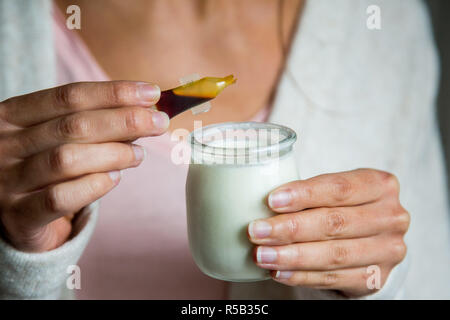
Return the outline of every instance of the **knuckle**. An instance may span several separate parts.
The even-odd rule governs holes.
[[[114,104],[126,104],[128,97],[132,96],[134,90],[133,89],[129,83],[123,82],[112,82],[109,89],[110,94],[110,98]]]
[[[330,264],[333,266],[342,266],[346,264],[347,264],[348,259],[349,255],[349,249],[341,245],[332,245],[331,244],[329,253],[330,257]]]
[[[351,183],[348,179],[341,176],[338,176],[333,178],[332,183],[334,194],[335,201],[336,200],[340,202],[340,201],[344,201],[348,199],[352,194],[353,190],[353,187]]]
[[[393,241],[391,245],[391,247],[393,255],[394,258],[397,263],[403,260],[405,257],[407,253],[407,247],[402,237],[396,241]]]
[[[306,202],[312,202],[314,198],[314,190],[312,186],[307,184],[304,185],[299,182],[298,182],[293,190],[295,195],[297,195],[299,199],[301,199]]]
[[[58,121],[57,126],[57,131],[60,136],[64,139],[68,139],[69,140],[79,138],[83,138],[88,136],[88,122],[81,117],[77,115],[73,115],[71,116],[63,117]]]
[[[125,117],[125,126],[129,133],[133,134],[137,134],[144,129],[143,126],[143,122],[145,122],[141,120],[145,117],[144,112],[148,114],[148,112],[140,108],[132,108],[126,112]]]
[[[398,194],[400,189],[400,184],[398,178],[393,174],[387,172],[381,171],[379,172],[380,178],[386,191],[394,194]]]
[[[295,272],[293,276],[291,276],[288,280],[283,282],[283,284],[290,286],[312,286],[313,282],[313,273],[310,271],[302,271],[298,272]]]
[[[110,188],[111,184],[110,179],[108,179],[102,175],[97,175],[97,177],[96,178],[91,180],[88,185],[88,192],[92,195],[97,196],[102,194]]]
[[[21,96],[15,96],[7,99],[3,101],[0,101],[0,133],[7,132],[9,128],[17,128],[22,126],[16,124],[14,120],[13,121],[15,114],[15,110],[17,110],[17,106],[21,105]]]
[[[335,237],[341,235],[344,231],[347,223],[342,212],[334,210],[324,215],[324,225],[325,235],[328,237]]]
[[[294,246],[293,251],[290,253],[292,254],[290,258],[291,262],[295,264],[295,266],[300,267],[300,268],[304,267],[307,260],[305,254],[306,256],[304,249],[301,247],[303,246]]]
[[[296,238],[296,235],[298,235],[300,231],[300,222],[299,222],[297,217],[293,216],[287,220],[287,224],[288,234],[289,234],[291,238]]]
[[[79,92],[78,88],[76,84],[70,84],[62,86],[56,88],[54,94],[56,105],[70,109],[75,109],[78,104],[79,100]]]
[[[391,224],[394,228],[396,230],[402,233],[406,233],[406,232],[409,228],[410,223],[411,219],[409,212],[404,209],[401,205],[397,205],[399,206],[397,208],[393,210],[393,213],[391,217]]]
[[[74,152],[73,148],[67,145],[63,145],[54,149],[49,155],[48,163],[51,169],[58,172],[65,172],[73,166],[75,157],[74,156]]]
[[[339,279],[339,275],[335,272],[325,272],[319,276],[318,284],[316,284],[320,287],[324,287],[326,288],[328,287],[332,287],[336,285]]]
[[[114,166],[115,167],[120,167],[129,165],[135,163],[135,155],[133,150],[131,146],[125,146],[125,148],[120,147],[116,148],[115,148],[111,150],[109,157],[109,159]]]
[[[109,149],[105,150],[105,152],[101,154],[104,160],[104,161],[115,167],[119,167],[124,164],[129,162],[129,158],[131,157],[130,153],[132,153],[130,151],[120,147],[112,147]]]
[[[50,212],[64,212],[65,210],[65,197],[63,191],[57,186],[52,186],[47,189],[47,191],[44,196],[44,209]]]

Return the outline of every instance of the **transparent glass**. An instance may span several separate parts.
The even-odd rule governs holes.
[[[289,128],[269,123],[245,122],[241,123],[226,123],[204,127],[191,133],[188,138],[191,148],[191,158],[186,185],[187,221],[190,247],[194,260],[203,273],[211,277],[226,281],[241,282],[259,281],[271,278],[268,272],[256,266],[252,258],[253,246],[247,238],[247,226],[253,220],[267,218],[274,214],[267,207],[267,197],[270,191],[285,183],[299,179],[296,163],[292,151],[296,136],[295,132]]]

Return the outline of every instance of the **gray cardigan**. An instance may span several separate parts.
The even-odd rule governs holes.
[[[300,139],[295,152],[302,177],[306,178],[320,173],[348,170],[360,167],[371,167],[389,171],[397,175],[401,184],[401,203],[411,212],[412,222],[406,239],[410,250],[406,260],[394,269],[385,286],[380,292],[367,298],[450,298],[450,275],[447,270],[450,263],[448,210],[442,152],[435,117],[435,98],[438,81],[438,61],[425,8],[419,0],[338,0],[309,0],[306,6],[299,31],[295,37],[287,69],[281,79],[270,120],[291,127],[300,134]],[[55,85],[55,60],[51,26],[51,3],[47,0],[0,0],[0,101],[9,97]],[[66,289],[67,267],[77,262],[94,229],[98,205],[95,203],[85,209],[87,223],[74,238],[55,250],[39,254],[21,253],[0,240],[0,298],[66,298],[73,293]],[[231,284],[230,298],[286,298],[293,299],[316,298],[343,298],[333,292],[289,287],[268,281],[259,283]],[[372,31],[366,28],[366,8],[372,4],[380,5],[382,12],[382,30]]]

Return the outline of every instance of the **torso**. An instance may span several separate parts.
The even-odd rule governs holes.
[[[255,22],[253,28],[263,27],[259,32],[249,30],[240,35],[237,29],[232,29],[235,21],[216,16],[210,21],[205,20],[198,30],[206,30],[197,37],[189,37],[195,27],[182,19],[170,19],[179,23],[172,26],[157,13],[162,21],[154,21],[154,25],[143,28],[152,32],[139,35],[144,41],[132,36],[132,28],[122,21],[108,25],[109,13],[94,5],[103,0],[85,2],[93,7],[89,7],[82,1],[78,1],[82,11],[82,42],[73,32],[66,29],[63,20],[54,27],[58,30],[57,47],[58,67],[61,83],[80,81],[102,81],[112,79],[144,80],[159,84],[163,89],[176,86],[180,76],[196,72],[202,75],[225,75],[233,72],[238,78],[239,84],[231,87],[214,101],[212,111],[194,119],[203,119],[204,124],[227,121],[253,120],[270,102],[270,96],[277,84],[277,77],[282,67],[282,55],[274,13],[271,21],[265,20],[266,27]],[[171,160],[172,142],[169,135],[148,139],[140,139],[135,142],[147,148],[148,160],[143,162],[138,170],[127,170],[120,184],[102,199],[96,229],[79,263],[83,271],[84,286],[76,295],[81,299],[102,298],[123,298],[125,293],[127,298],[180,299],[222,299],[228,296],[226,283],[203,275],[193,261],[189,251],[185,213],[185,184],[188,165],[174,165]],[[189,112],[172,119],[172,129],[181,127],[191,129],[193,119]],[[230,25],[215,27],[230,30],[221,41],[213,41],[215,34],[221,34],[220,30],[208,26],[212,21],[227,21]],[[247,52],[255,52],[250,58]],[[242,17],[242,21],[252,17]],[[85,43],[88,50],[83,50]],[[265,2],[267,10],[269,1]]]
[[[303,4],[304,0],[285,0],[282,7],[282,18],[281,29],[284,39],[280,39],[278,2],[273,0],[236,2],[231,6],[228,0],[224,5],[219,1],[212,2],[175,0],[171,1],[135,1],[137,5],[132,8],[124,7],[124,2],[108,0],[108,7],[102,1],[79,1],[57,0],[58,5],[63,8],[70,4],[78,4],[82,10],[82,26],[80,34],[94,56],[111,79],[141,80],[158,84],[162,89],[167,89],[178,85],[178,79],[189,74],[197,73],[203,76],[222,76],[233,74],[238,78],[238,85],[229,88],[226,93],[216,99],[210,112],[195,117],[195,120],[203,120],[203,125],[228,121],[244,121],[249,119],[270,103],[271,96],[278,82],[278,77],[283,67],[284,59],[282,44],[288,44],[290,40]],[[189,112],[177,117],[171,121],[171,130],[178,128],[192,129],[194,117]]]
[[[424,257],[410,264],[409,271],[400,268],[400,276],[393,286],[404,284],[405,298],[448,297],[448,267],[450,259],[448,247],[448,214],[445,186],[445,176],[437,127],[435,123],[434,101],[438,76],[438,63],[425,7],[420,1],[392,1],[385,4],[389,15],[383,16],[383,31],[366,30],[364,13],[371,0],[354,2],[310,1],[301,28],[301,46],[297,40],[292,51],[290,72],[294,80],[283,82],[275,103],[271,121],[291,127],[302,135],[295,150],[302,177],[306,178],[327,172],[349,170],[360,167],[371,167],[395,173],[404,187],[401,192],[402,204],[415,214],[408,240],[414,257]],[[163,175],[151,154],[142,169],[128,171],[135,179],[128,176],[103,203],[104,213],[99,215],[100,222],[84,256],[99,272],[94,274],[82,264],[83,277],[92,275],[92,281],[84,281],[83,287],[100,288],[99,275],[109,285],[104,290],[118,297],[118,285],[137,278],[144,290],[154,290],[148,294],[159,294],[164,288],[171,298],[189,285],[179,285],[180,278],[186,279],[193,288],[198,289],[203,285],[207,294],[195,296],[189,291],[181,296],[190,298],[219,297],[210,291],[220,292],[221,288],[213,289],[211,279],[197,280],[202,276],[187,256],[188,248],[182,244],[187,238],[184,231],[182,206],[184,187],[181,181],[167,189],[157,186],[161,182],[171,182],[176,168],[166,171],[170,176]],[[230,297],[234,299],[260,299],[286,298],[307,299],[330,298],[321,291],[295,289],[262,282],[236,286]],[[137,264],[136,246],[141,243],[149,246],[154,240],[168,256],[161,262],[155,259],[159,252],[149,247],[141,250],[141,256],[148,257],[147,264]],[[168,266],[172,266],[178,277],[170,286],[163,281]],[[113,264],[107,259],[114,255],[123,263],[123,272],[112,273]],[[151,228],[147,238],[138,238],[135,228]],[[179,194],[180,202],[171,201],[163,207],[154,206],[162,198],[176,199]],[[121,233],[114,233],[106,220],[113,219]],[[161,232],[168,230],[165,238],[159,238],[151,234],[155,230]],[[136,291],[122,285],[122,293],[128,296]],[[171,229],[164,227],[167,221],[181,225]],[[152,222],[135,221],[136,213]],[[153,279],[139,278],[139,270],[143,275],[152,274]],[[146,210],[131,209],[130,204],[143,206]],[[119,250],[114,246],[121,241],[124,247]],[[431,277],[430,281],[423,281],[424,273]],[[220,108],[218,99],[214,104],[215,110]],[[157,138],[143,140],[153,144]],[[146,183],[136,187],[140,178]],[[173,82],[186,71],[181,74],[173,75]],[[169,256],[170,252],[183,253]],[[433,236],[429,237],[429,230],[433,230]]]

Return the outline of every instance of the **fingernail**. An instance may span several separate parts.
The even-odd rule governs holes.
[[[288,279],[292,276],[293,272],[291,271],[277,271],[275,277],[275,278],[280,279]]]
[[[134,154],[136,162],[138,163],[142,162],[145,158],[146,156],[146,152],[145,148],[142,147],[137,145],[133,145],[132,147]]]
[[[143,83],[137,83],[137,96],[140,101],[146,104],[151,103],[155,103],[159,98],[161,93],[160,88],[156,85],[141,82]]]
[[[163,112],[154,111],[150,111],[152,112],[152,120],[155,127],[164,130],[168,128],[169,124],[169,118],[167,114]]]
[[[261,220],[257,220],[251,222],[248,227],[248,230],[250,237],[256,239],[261,238],[265,238],[271,235],[272,228],[271,224],[265,221]]]
[[[108,173],[110,178],[111,178],[111,179],[116,185],[119,182],[122,175],[121,171],[112,171]]]
[[[258,247],[257,252],[257,262],[260,263],[271,263],[276,261],[277,257],[277,251],[274,249],[270,247]]]
[[[272,208],[280,208],[288,206],[291,202],[292,196],[290,191],[284,190],[279,190],[281,191],[277,191],[270,194],[268,200],[269,206]]]

